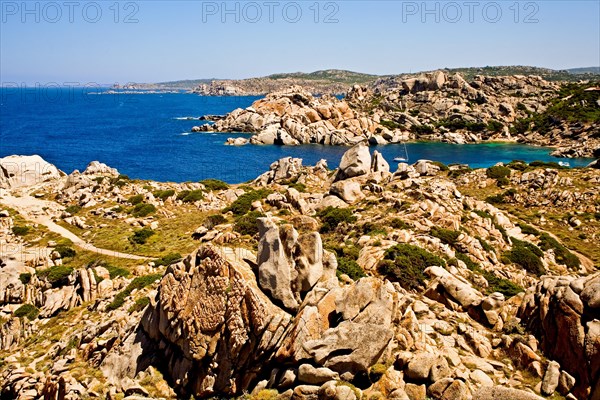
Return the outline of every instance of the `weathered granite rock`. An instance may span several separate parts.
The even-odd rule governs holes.
[[[518,316],[540,341],[540,348],[548,357],[560,363],[561,368],[575,378],[576,384],[572,391],[575,396],[583,398],[600,396],[600,387],[594,385],[600,378],[600,324],[596,304],[596,296],[600,273],[596,273],[587,277],[575,280],[568,277],[543,277],[539,283],[528,290],[519,309]]]
[[[344,153],[340,162],[338,175],[335,179],[339,180],[365,175],[371,170],[371,155],[369,151],[369,147],[363,143],[359,143]]]
[[[54,180],[58,180],[60,177],[65,175],[52,164],[49,163],[41,157],[37,155],[27,156],[22,156],[12,155],[0,159],[0,188],[9,188],[26,187]]]
[[[171,265],[161,281],[156,304],[149,308],[142,321],[143,330],[153,341],[165,343],[160,349],[161,356],[178,392],[206,396],[214,393],[233,395],[245,390],[261,370],[269,355],[274,352],[291,316],[273,304],[259,288],[251,268],[242,260],[251,254],[206,246],[192,253],[180,263]]]

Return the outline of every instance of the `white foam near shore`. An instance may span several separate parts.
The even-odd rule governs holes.
[[[176,117],[173,119],[178,120],[201,120],[201,117],[197,117],[187,116],[185,117]]]

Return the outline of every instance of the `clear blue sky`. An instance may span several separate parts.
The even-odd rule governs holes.
[[[76,1],[76,6],[67,6],[62,0],[53,3],[29,1],[25,10],[21,1],[0,0],[0,81],[5,82],[91,82],[108,83],[149,82],[202,78],[243,78],[277,73],[337,68],[376,74],[390,74],[447,67],[499,65],[533,65],[559,69],[600,65],[600,1],[545,1],[529,2],[499,1],[416,2],[404,1],[348,1],[326,2],[288,1],[227,2],[226,7],[234,12],[226,15],[222,2],[184,1],[151,1],[121,2],[115,7],[115,1]],[[132,13],[137,22],[125,23],[126,16]],[[329,23],[325,22],[326,16],[332,13]]]

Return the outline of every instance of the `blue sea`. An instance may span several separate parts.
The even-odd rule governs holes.
[[[305,165],[313,165],[320,159],[327,159],[330,168],[336,167],[347,148],[321,145],[283,146],[227,146],[223,144],[228,137],[251,136],[238,133],[190,133],[192,127],[205,122],[189,119],[209,114],[222,115],[237,108],[249,107],[258,97],[209,97],[183,93],[157,94],[103,94],[107,88],[2,88],[0,92],[0,157],[15,154],[25,155],[38,154],[67,173],[76,169],[83,170],[90,161],[98,160],[133,178],[179,182],[215,178],[232,183],[245,182],[268,170],[270,163],[287,156],[303,158]],[[551,149],[517,144],[484,144],[458,145],[439,143],[411,143],[406,145],[410,162],[422,159],[468,164],[472,167],[484,167],[517,159],[527,161],[558,161],[563,160],[549,155]],[[404,155],[404,145],[388,145],[376,147],[392,165],[394,157]],[[586,166],[592,159],[563,159],[573,166]]]

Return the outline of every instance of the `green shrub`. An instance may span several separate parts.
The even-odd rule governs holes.
[[[229,206],[222,211],[227,212],[231,211],[235,215],[240,216],[246,214],[251,208],[251,204],[256,201],[265,198],[270,194],[274,192],[269,189],[261,189],[257,190],[251,190],[245,193],[240,196]]]
[[[161,279],[162,275],[160,274],[152,274],[144,276],[137,277],[122,291],[117,294],[113,300],[107,307],[108,311],[117,309],[121,307],[125,301],[126,298],[130,295],[133,290],[139,290],[154,283],[156,280]]]
[[[387,369],[388,368],[384,365],[379,363],[370,367],[368,373],[369,378],[370,382],[374,384],[380,380],[382,376],[386,373]]]
[[[432,227],[430,233],[431,235],[440,239],[444,243],[448,244],[452,246],[455,245],[457,240],[460,235],[460,232],[437,227]]]
[[[449,170],[448,166],[443,163],[439,161],[431,161],[432,164],[437,166],[439,167],[441,171],[449,171]]]
[[[390,226],[395,229],[404,229],[402,230],[410,229],[411,227],[411,225],[410,225],[400,218],[395,218],[390,221]]]
[[[25,236],[29,232],[31,228],[28,226],[23,226],[15,225],[17,226],[13,226],[11,229],[14,235],[21,236]]]
[[[530,273],[539,276],[544,275],[545,270],[540,258],[543,254],[540,249],[536,246],[530,243],[511,238],[513,245],[512,249],[504,253],[503,256],[511,262],[520,266]]]
[[[131,312],[136,312],[141,311],[145,308],[150,304],[150,300],[149,297],[145,296],[136,300],[134,304],[129,308],[128,312],[133,313]]]
[[[493,252],[495,251],[494,247],[489,244],[489,243],[482,238],[478,236],[476,238],[480,243],[483,249],[488,252]]]
[[[455,256],[456,258],[464,263],[469,270],[474,271],[479,271],[480,269],[479,265],[473,261],[472,260],[469,256],[463,253],[457,252],[456,251]]]
[[[433,134],[435,130],[433,126],[425,124],[420,124],[422,125],[412,125],[410,129],[413,133],[422,135]]]
[[[499,292],[508,297],[511,297],[519,293],[524,291],[523,288],[509,280],[504,278],[500,278],[491,272],[483,269],[469,257],[465,254],[456,252],[456,258],[464,262],[468,269],[483,276],[488,283],[487,293]]]
[[[581,263],[578,257],[571,253],[567,248],[562,245],[555,239],[545,232],[540,235],[540,247],[544,250],[554,249],[554,253],[555,259],[558,263],[566,265],[568,268],[575,269],[580,267]]]
[[[145,217],[155,212],[156,211],[156,207],[154,205],[145,203],[138,203],[134,208],[132,212],[132,215],[136,217]]]
[[[555,162],[534,161],[529,164],[530,167],[539,168],[545,168],[562,169],[566,169],[569,167],[562,166],[556,162]]]
[[[507,168],[508,167],[514,170],[520,171],[522,172],[526,170],[528,166],[524,161],[518,160],[514,160],[507,164]]]
[[[508,178],[504,177],[497,179],[497,186],[500,187],[504,187],[509,185],[510,184],[510,180]]]
[[[73,268],[63,265],[59,266],[54,266],[47,269],[37,271],[38,277],[45,279],[55,287],[61,287],[67,285],[69,282],[69,277],[73,272]]]
[[[484,219],[486,218],[493,219],[492,215],[489,212],[481,210],[472,210],[472,212]]]
[[[142,194],[139,194],[129,197],[127,201],[132,205],[136,205],[142,203],[144,199],[144,195]]]
[[[445,261],[439,257],[419,247],[406,244],[399,244],[392,247],[385,252],[384,259],[380,263],[378,267],[378,271],[392,281],[398,281],[405,289],[418,289],[424,286],[424,282],[426,278],[423,271],[430,266],[445,266]]]
[[[302,184],[303,183],[293,182],[295,183],[290,183],[288,186],[295,189],[299,192],[306,192],[306,185]]]
[[[537,236],[541,235],[540,234],[540,232],[538,230],[531,226],[524,223],[518,223],[517,225],[519,226],[523,234],[529,234]]]
[[[29,283],[30,283],[32,275],[31,273],[21,273],[19,276],[19,280],[25,285]]]
[[[160,258],[155,261],[155,266],[168,266],[175,263],[176,262],[180,261],[182,258],[181,254],[177,253],[169,253],[169,254]]]
[[[487,202],[490,204],[502,204],[506,202],[506,200],[503,194],[499,194],[495,195],[489,196],[486,198],[486,202]]]
[[[486,128],[488,131],[498,133],[496,132],[501,132],[504,127],[504,126],[501,122],[492,119],[488,121]]]
[[[361,226],[362,233],[365,235],[371,236],[382,235],[386,235],[387,233],[386,229],[381,225],[377,223],[369,222],[367,222]]]
[[[118,277],[123,277],[127,278],[130,274],[129,270],[128,270],[124,268],[118,267],[108,264],[102,266],[106,268],[109,273],[110,277],[110,279],[114,279]]]
[[[74,215],[80,212],[82,208],[81,206],[77,205],[71,205],[67,207],[66,206],[65,211],[68,213],[72,215]]]
[[[265,215],[258,211],[252,211],[241,216],[237,217],[233,226],[234,230],[243,235],[248,235],[253,236],[258,234],[257,218],[264,217]]]
[[[345,274],[355,281],[361,278],[366,276],[364,271],[356,261],[349,257],[337,257],[338,266],[335,274],[339,277],[341,274]]]
[[[13,314],[16,317],[22,318],[25,317],[32,321],[38,317],[39,313],[39,309],[33,305],[29,304],[23,304],[23,305],[16,309]]]
[[[177,200],[180,200],[185,203],[193,203],[204,199],[204,195],[202,190],[200,189],[195,189],[197,190],[188,191],[190,190],[185,190],[181,192],[177,195]]]
[[[219,225],[223,224],[227,222],[227,220],[223,215],[219,214],[212,214],[214,215],[209,215],[203,223],[203,226],[207,228],[207,229],[211,229],[216,226]]]
[[[486,170],[486,174],[489,178],[496,179],[505,178],[510,176],[511,170],[511,169],[505,166],[502,166],[499,165],[490,167]]]
[[[149,238],[155,234],[155,233],[151,228],[147,228],[147,227],[142,229],[135,231],[133,235],[129,237],[129,241],[133,244],[145,244]]]
[[[350,224],[355,222],[358,219],[353,214],[351,210],[347,208],[338,208],[330,206],[318,212],[317,215],[321,220],[323,224],[320,231],[324,233],[334,231],[338,225],[342,223],[346,223]]]
[[[54,249],[54,251],[58,252],[60,254],[61,258],[72,257],[76,256],[76,251],[71,247],[64,245],[57,245]]]
[[[199,183],[203,184],[207,190],[212,191],[214,191],[225,190],[229,188],[228,184],[220,180],[214,179],[204,179],[206,180],[201,180]]]
[[[175,193],[175,191],[171,189],[167,190],[161,190],[153,192],[153,196],[163,201],[165,201],[169,198],[173,196]]]

